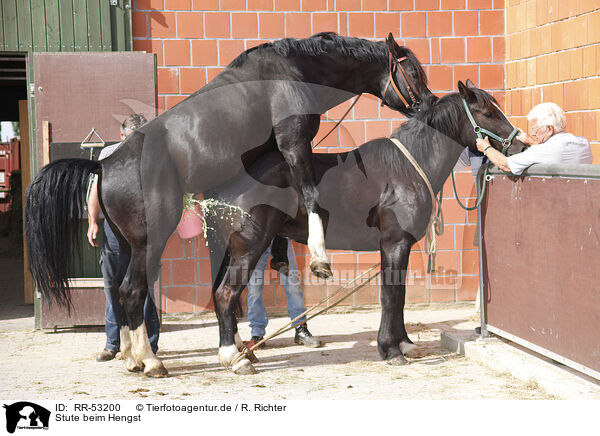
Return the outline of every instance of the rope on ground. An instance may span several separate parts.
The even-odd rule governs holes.
[[[231,364],[232,367],[267,341],[288,331],[294,328],[293,323],[310,313],[314,312],[327,301],[331,300],[343,291],[350,288],[349,292],[347,292],[338,300],[331,304],[326,306],[312,315],[308,316],[306,320],[299,325],[303,324],[317,316],[338,305],[343,301],[376,278],[381,274],[381,270],[370,276],[362,283],[355,287],[352,287],[356,282],[381,265],[377,263],[367,270],[346,284],[341,286],[332,294],[326,297],[286,324],[273,333],[267,336],[249,348],[244,347]]]

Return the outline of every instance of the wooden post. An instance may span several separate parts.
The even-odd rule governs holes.
[[[21,175],[22,193],[22,209],[24,215],[25,209],[27,188],[31,182],[31,168],[30,149],[29,132],[28,109],[27,100],[19,100],[18,104],[19,108],[20,136]],[[27,248],[25,232],[23,228],[24,282],[24,302],[31,305],[34,301],[34,289],[32,277],[28,267],[27,257]],[[23,214],[23,226],[26,221]]]
[[[49,151],[50,141],[50,125],[49,121],[44,120],[42,123],[42,140],[43,166],[49,165],[50,161]]]

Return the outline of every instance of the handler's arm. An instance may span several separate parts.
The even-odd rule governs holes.
[[[98,180],[98,176],[95,176],[92,185],[90,195],[88,201],[88,219],[89,223],[88,226],[87,237],[89,242],[92,246],[97,247],[98,245],[97,239],[98,229],[98,218],[100,210],[100,205],[98,195],[97,184]]]
[[[478,150],[484,153],[487,158],[498,167],[503,170],[507,172],[512,172],[508,164],[507,157],[497,150],[492,147],[489,142],[489,138],[485,136],[485,139],[478,139],[476,140]]]

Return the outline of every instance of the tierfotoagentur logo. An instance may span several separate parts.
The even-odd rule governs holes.
[[[34,403],[28,402],[17,402],[10,405],[3,404],[3,406],[6,410],[6,428],[9,433],[14,433],[16,429],[42,429],[47,430],[49,426],[49,421],[51,412],[45,408]]]

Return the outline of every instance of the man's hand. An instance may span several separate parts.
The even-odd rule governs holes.
[[[90,244],[94,247],[98,247],[99,245],[97,241],[98,229],[98,224],[95,222],[91,222],[91,220],[88,227],[87,236],[88,240]]]
[[[489,146],[490,146],[489,138],[487,136],[483,139],[479,139],[479,137],[476,141],[477,148],[480,152],[484,153],[484,150]]]

